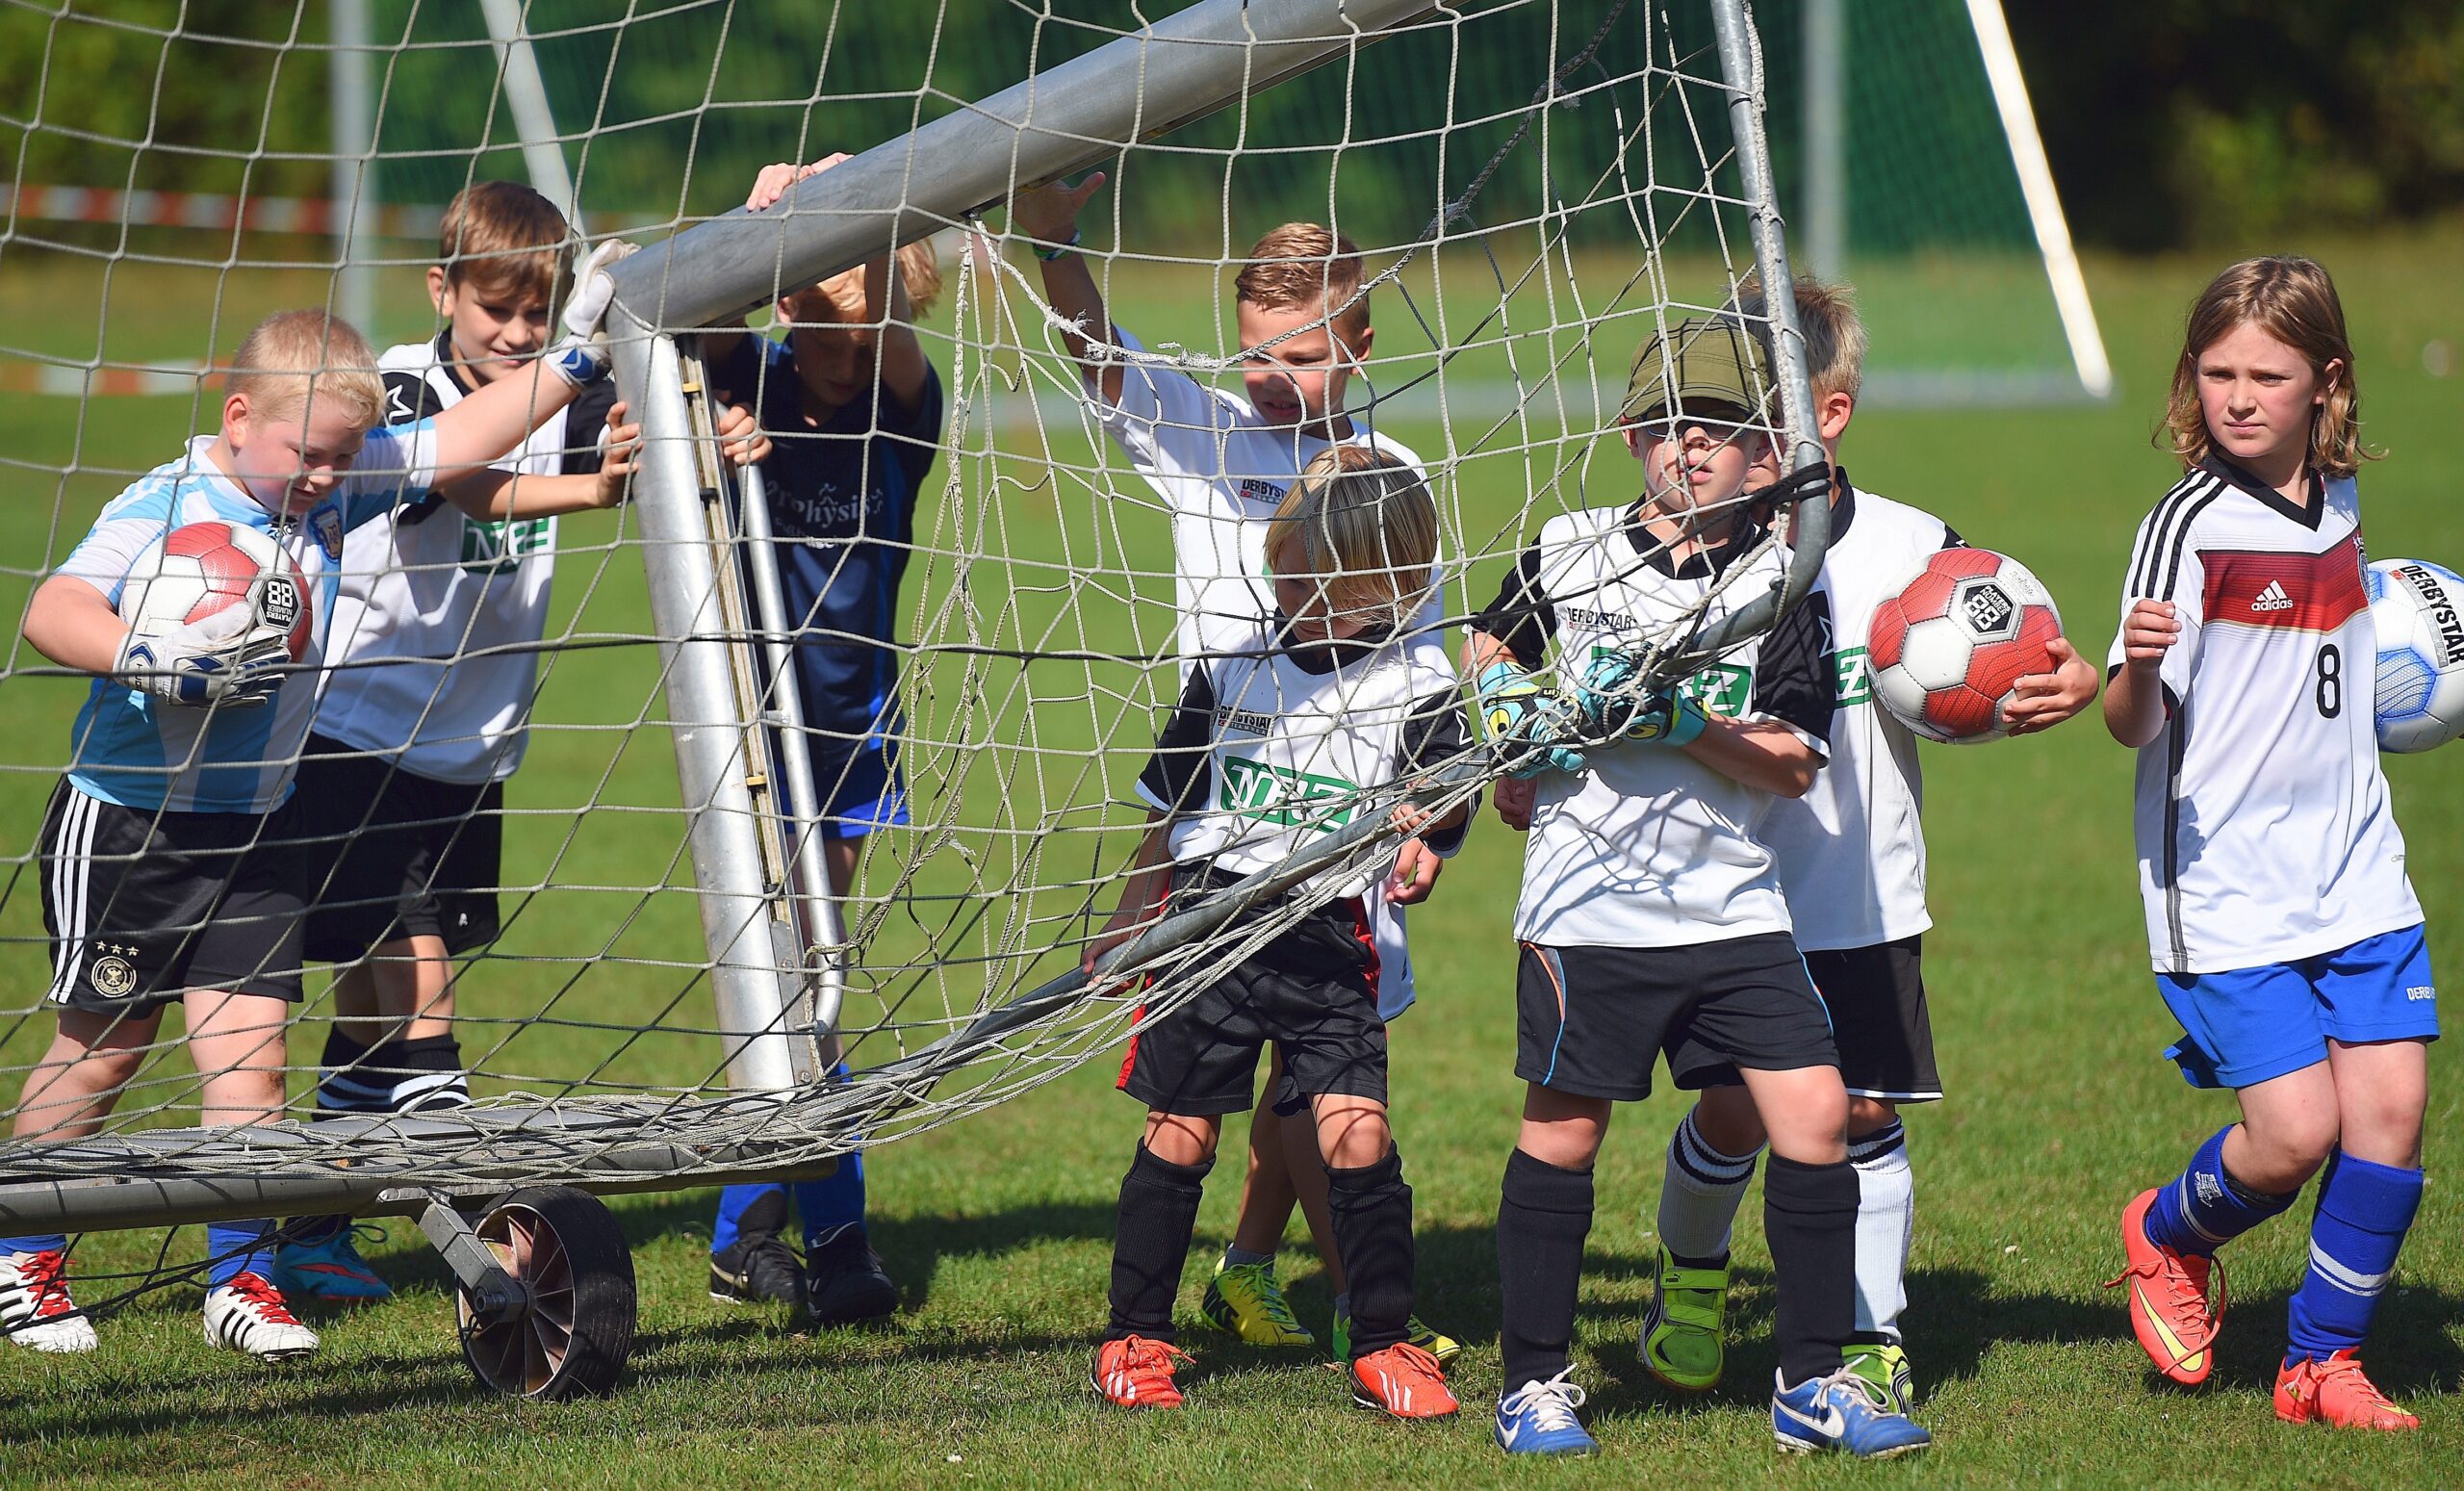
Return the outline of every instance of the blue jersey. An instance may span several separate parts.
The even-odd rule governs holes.
[[[758,380],[759,420],[775,446],[763,468],[788,620],[797,632],[798,686],[814,754],[825,761],[881,746],[902,730],[894,622],[899,589],[910,557],[917,495],[935,460],[942,428],[944,395],[932,369],[914,408],[907,410],[876,384],[816,426],[807,424],[790,347],[783,344],[749,336],[713,375],[734,402],[750,402]]]
[[[96,678],[74,724],[68,779],[76,788],[97,799],[139,810],[267,813],[287,799],[317,700],[317,678],[339,588],[345,534],[428,490],[433,455],[432,422],[371,430],[355,464],[329,495],[294,520],[278,519],[213,463],[208,453],[215,437],[195,437],[179,458],[148,472],[104,507],[90,532],[55,572],[86,581],[116,607],[136,563],[170,531],[191,523],[220,521],[269,533],[291,554],[308,583],[315,614],[302,672],[291,674],[269,707],[255,709],[201,708],[173,705],[106,678]]]

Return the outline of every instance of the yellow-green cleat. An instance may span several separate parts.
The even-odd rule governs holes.
[[[1643,1362],[1654,1377],[1672,1389],[1691,1393],[1707,1392],[1719,1382],[1724,1364],[1724,1320],[1729,1283],[1727,1268],[1691,1268],[1679,1266],[1664,1247],[1660,1248],[1654,1299],[1643,1324],[1639,1350]]]
[[[1200,1313],[1209,1324],[1249,1345],[1264,1347],[1305,1348],[1314,1345],[1314,1336],[1297,1323],[1281,1290],[1270,1263],[1227,1265],[1219,1261],[1200,1301]]]
[[[1460,1342],[1429,1326],[1417,1315],[1408,1318],[1406,1343],[1425,1351],[1442,1364],[1450,1361],[1463,1350]],[[1348,1315],[1338,1313],[1333,1318],[1331,1328],[1331,1359],[1339,1363],[1350,1360],[1350,1321]]]
[[[1845,1364],[1879,1408],[1904,1416],[1910,1414],[1917,1399],[1911,1363],[1904,1349],[1896,1344],[1856,1343],[1846,1348]]]

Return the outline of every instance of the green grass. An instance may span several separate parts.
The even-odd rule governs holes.
[[[1737,1337],[1728,1384],[1706,1401],[1673,1403],[1651,1389],[1634,1357],[1661,1141],[1679,1108],[1664,1096],[1627,1114],[1605,1151],[1581,1324],[1581,1373],[1609,1452],[1590,1465],[1509,1466],[1486,1443],[1483,1413],[1498,1387],[1493,1229],[1499,1168],[1513,1142],[1508,925],[1518,841],[1490,822],[1415,923],[1422,1006],[1396,1028],[1396,1118],[1418,1196],[1424,1314],[1472,1344],[1457,1372],[1463,1424],[1418,1430],[1366,1421],[1336,1377],[1302,1361],[1219,1345],[1195,1332],[1197,1271],[1229,1226],[1238,1160],[1220,1165],[1200,1226],[1185,1300],[1203,1359],[1191,1412],[1134,1419],[1097,1410],[1082,1389],[1100,1315],[1112,1205],[1138,1117],[1098,1062],[999,1110],[878,1150],[872,1170],[877,1239],[906,1297],[887,1330],[805,1335],[705,1299],[707,1194],[619,1200],[642,1291],[642,1334],[623,1391],[608,1401],[549,1408],[480,1394],[455,1356],[443,1269],[405,1224],[373,1251],[404,1293],[395,1305],[329,1323],[321,1356],[274,1372],[212,1350],[197,1336],[192,1292],[170,1291],[104,1324],[105,1350],[80,1362],[0,1352],[0,1480],[13,1484],[689,1484],[777,1481],[900,1487],[1734,1484],[2447,1486],[2464,1479],[2464,1208],[2453,1060],[2433,1047],[2432,1182],[2371,1360],[2426,1421],[2409,1440],[2339,1439],[2275,1425],[2265,1402],[2287,1292],[2304,1247],[2297,1214],[2235,1247],[2234,1304],[2217,1382],[2184,1395],[2152,1385],[2118,1302],[2112,1220],[2123,1200],[2178,1165],[2229,1105],[2191,1092],[2157,1058],[2170,1035],[2143,957],[2127,826],[2130,760],[2091,720],[2042,738],[1975,751],[1929,751],[1933,896],[1929,968],[1950,1100],[1911,1117],[1920,1209],[1907,1322],[1938,1451],[1915,1468],[1779,1463],[1763,1427],[1770,1273],[1749,1205],[1738,1250]],[[646,715],[649,655],[636,647],[557,658],[540,716],[545,728],[512,796],[511,879],[552,886],[471,981],[466,1010],[515,1022],[578,978],[558,1011],[624,1024],[674,999],[700,953],[686,869],[671,864],[676,799],[665,732],[620,728]],[[2170,480],[2147,439],[2201,260],[2090,263],[2124,395],[2115,405],[2010,412],[1861,414],[1844,450],[1860,482],[1931,508],[2036,568],[2065,604],[2073,638],[2092,656],[2113,634],[2114,598],[2138,515]],[[2366,474],[2373,552],[2461,556],[2464,463],[2451,443],[2457,386],[2424,372],[2426,344],[2464,337],[2451,229],[2323,247],[2352,320],[2372,437],[2392,458]],[[11,346],[115,357],[193,357],[233,338],[261,310],[320,296],[307,277],[122,270],[108,304],[84,270],[13,259],[0,299]],[[121,479],[166,456],[191,419],[186,400],[0,399],[0,534],[11,574],[0,610]],[[1003,871],[1068,795],[1126,778],[1143,698],[1103,699],[1126,668],[1035,673],[1039,744],[1060,752],[1113,738],[1122,757],[1040,802],[1032,781],[994,783],[999,759],[926,753],[968,791],[965,819],[1020,831],[985,839]],[[1060,584],[1062,557],[1112,571],[1162,568],[1160,519],[1138,503],[1097,514],[1066,481],[979,495],[942,520],[988,515],[970,547],[1010,559],[1017,592]],[[2390,761],[2436,957],[2463,967],[2464,777],[2453,754]],[[0,711],[0,854],[21,862],[78,686],[12,671]],[[1168,590],[1153,578],[1128,603],[1014,592],[977,576],[1007,642],[1152,648]],[[585,633],[643,630],[639,569],[613,518],[569,524],[559,605]],[[22,870],[0,904],[0,1066],[22,1066],[43,1024],[29,1005],[44,977],[33,882]],[[1201,347],[1219,345],[1205,300],[1156,275],[1123,282],[1121,320]],[[1472,541],[1502,529],[1524,476],[1507,458],[1470,463],[1456,495]],[[496,1064],[551,1077],[578,1075],[605,1052],[604,1036],[543,1028]],[[924,734],[991,739],[1029,712],[1015,699],[961,710],[950,690],[917,712]],[[692,1082],[712,1052],[686,1035],[643,1042],[612,1073],[628,1081]],[[1304,1321],[1329,1307],[1305,1242],[1284,1256]],[[142,1267],[160,1238],[93,1238],[90,1267]],[[876,962],[911,956],[921,935],[893,917]],[[917,577],[918,608],[955,583],[946,564]],[[1390,299],[1382,353],[1418,343]],[[1083,835],[1042,880],[1093,867]],[[1881,308],[1917,299],[1879,277],[1869,293]],[[927,890],[957,884],[945,856],[924,865]],[[1398,430],[1424,451],[1448,449],[1444,431]],[[397,334],[418,330],[415,302],[396,302]],[[1477,297],[1462,281],[1444,296],[1450,317]],[[1910,328],[1930,345],[1959,343],[1942,324]]]

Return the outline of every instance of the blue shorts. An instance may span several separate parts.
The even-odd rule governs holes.
[[[907,825],[911,822],[907,787],[888,747],[877,746],[846,756],[816,755],[811,764],[816,784],[827,804],[818,826],[824,838],[840,839],[862,837],[878,830]]]
[[[2326,1060],[2328,1039],[2349,1043],[2435,1039],[2439,1033],[2434,987],[2423,928],[2417,925],[2298,961],[2201,975],[2159,974],[2160,991],[2186,1035],[2166,1052],[2194,1087],[2242,1090]]]

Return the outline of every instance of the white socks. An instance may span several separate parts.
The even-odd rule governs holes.
[[[1856,1234],[1857,1330],[1861,1336],[1880,1336],[1892,1344],[1900,1341],[1899,1319],[1906,1303],[1905,1280],[1912,1229],[1912,1178],[1903,1125],[1895,1119],[1886,1127],[1849,1142],[1849,1157],[1859,1174],[1861,1193]]]
[[[1658,1207],[1657,1227],[1662,1245],[1678,1258],[1704,1265],[1724,1258],[1729,1250],[1732,1221],[1761,1152],[1758,1148],[1743,1156],[1726,1156],[1710,1146],[1702,1137],[1691,1110],[1672,1135],[1667,1153],[1665,1175]]]

